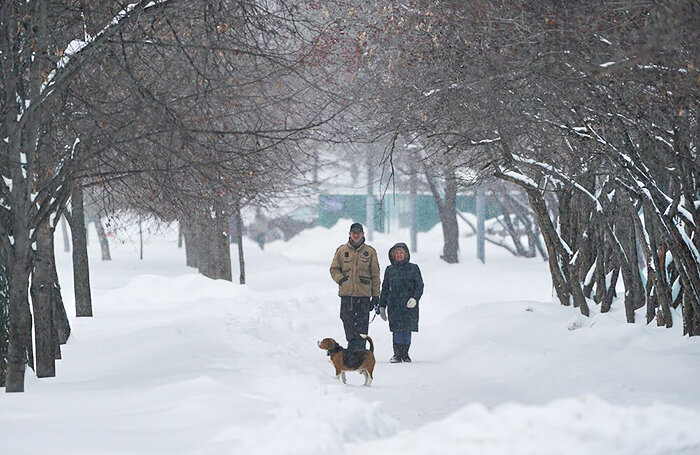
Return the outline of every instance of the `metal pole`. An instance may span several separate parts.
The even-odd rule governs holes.
[[[483,190],[481,188],[477,187],[475,191],[477,226],[477,258],[483,263],[485,263],[485,211]]]
[[[417,177],[416,172],[412,172],[410,176],[410,248],[413,253],[417,252],[417,231],[418,227],[417,198]]]
[[[143,258],[143,242],[142,227],[142,223],[140,218],[139,223],[139,230],[140,250],[140,260],[144,259]]]
[[[374,169],[371,162],[371,153],[368,149],[367,154],[367,186],[366,209],[366,228],[365,226],[367,241],[373,241],[374,225],[374,215],[375,203],[373,190],[374,186]]]

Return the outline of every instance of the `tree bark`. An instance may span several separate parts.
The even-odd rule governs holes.
[[[111,261],[111,257],[108,239],[107,239],[105,231],[101,221],[101,217],[98,211],[90,216],[90,220],[94,223],[101,250],[101,257],[103,261]]]
[[[187,221],[184,227],[186,256],[188,266],[195,266],[201,274],[213,279],[222,279],[232,281],[232,275],[228,218],[227,212],[221,207],[215,207],[204,213],[195,221]]]
[[[31,341],[32,319],[28,301],[29,291],[30,260],[27,254],[16,254],[11,263],[10,281],[9,285],[10,291],[10,326],[8,350],[8,359],[5,392],[24,392],[24,379],[26,364],[33,364],[32,342]],[[18,251],[28,251],[29,245],[14,245],[21,247],[27,247]]]
[[[50,257],[51,262],[52,286],[54,310],[53,312],[54,318],[53,324],[55,329],[56,343],[56,359],[61,359],[60,345],[65,344],[69,338],[71,331],[70,325],[63,301],[58,275],[56,267],[54,242],[56,237],[52,236],[51,240]]]
[[[198,268],[196,249],[196,231],[193,227],[192,221],[188,219],[181,219],[180,221],[181,231],[184,238],[185,250],[186,266]]]
[[[234,209],[235,213],[236,221],[238,228],[236,231],[238,249],[239,269],[239,283],[243,285],[246,283],[245,265],[243,245],[243,224],[241,214],[240,203],[237,201]]]
[[[0,246],[0,387],[5,387],[7,368],[7,354],[9,339],[9,314],[10,310],[9,287],[7,272],[5,265],[7,262],[2,248]]]
[[[217,279],[223,279],[228,281],[232,281],[232,275],[229,232],[228,219],[228,212],[221,207],[215,207],[214,216],[209,221],[210,226],[209,230],[211,238],[212,252],[212,278]]]
[[[609,273],[610,277],[610,285],[604,285],[603,299],[601,303],[601,313],[609,312],[611,308],[612,303],[613,299],[616,295],[616,285],[619,278],[620,272],[620,266],[616,264]],[[607,281],[607,275],[606,277],[606,283]]]
[[[37,377],[55,377],[55,366],[56,350],[58,346],[56,330],[54,323],[55,317],[54,313],[55,307],[54,301],[53,264],[52,258],[53,250],[53,233],[47,220],[39,226],[36,237],[37,249],[31,281],[31,292],[35,331],[35,353],[36,357],[35,370]]]
[[[534,189],[526,189],[527,195],[536,217],[541,228],[547,252],[549,266],[555,292],[562,305],[570,306],[570,294],[562,269],[559,264],[557,248],[555,244],[558,235],[550,218],[544,201],[540,194]]]
[[[629,263],[630,261],[620,240],[610,226],[608,226],[608,240],[613,251],[617,257],[617,262],[619,265],[619,269],[622,275],[625,288],[625,301],[624,301],[627,323],[634,323],[634,306],[632,303],[635,298],[632,270]]]
[[[645,205],[644,213],[646,222],[645,227],[649,231],[650,247],[649,255],[651,256],[649,263],[653,270],[651,277],[653,280],[653,286],[657,304],[660,309],[662,322],[667,328],[671,328],[673,323],[671,312],[672,295],[668,280],[665,264],[665,248],[661,248],[657,242],[658,233],[655,226],[655,222],[648,209],[648,205]]]
[[[457,187],[456,177],[453,168],[450,168],[445,171],[445,187],[444,196],[441,196],[435,182],[426,169],[426,176],[428,180],[430,188],[438,208],[443,234],[444,243],[443,252],[441,259],[450,264],[459,262],[459,234],[456,205]]]
[[[601,226],[599,222],[595,229],[595,236],[594,243],[596,251],[596,261],[594,275],[595,290],[594,299],[596,303],[601,304],[605,297],[607,289],[606,282],[606,266],[607,262],[605,236],[605,231]]]
[[[92,309],[88,255],[87,250],[87,238],[83,200],[83,193],[82,186],[76,182],[71,199],[71,215],[69,221],[72,236],[74,289],[75,293],[76,317],[92,317],[93,314]]]
[[[64,252],[70,252],[70,240],[68,232],[69,227],[68,226],[65,216],[61,216],[61,226],[63,242],[63,246]]]

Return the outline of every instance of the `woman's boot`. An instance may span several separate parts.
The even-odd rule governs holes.
[[[410,344],[403,344],[405,345],[401,345],[402,349],[401,354],[401,361],[404,362],[411,362],[411,358],[409,357],[408,353],[410,346]]]
[[[402,362],[403,355],[401,349],[402,345],[397,344],[393,344],[393,349],[394,353],[393,357],[390,358],[390,363],[398,363]]]

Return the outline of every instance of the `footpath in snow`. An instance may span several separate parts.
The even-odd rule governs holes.
[[[349,222],[330,229],[315,228],[287,242],[274,242],[261,251],[253,242],[246,243],[247,286],[206,279],[184,265],[184,251],[177,249],[174,234],[153,235],[147,243],[143,262],[131,242],[112,244],[113,262],[100,262],[97,240],[90,243],[94,318],[71,318],[73,332],[57,366],[57,378],[38,380],[28,371],[25,394],[0,394],[0,452],[18,454],[317,454],[340,453],[426,454],[700,454],[700,393],[695,383],[700,374],[700,340],[682,337],[680,316],[671,330],[644,325],[642,312],[636,324],[626,324],[622,309],[584,319],[575,310],[552,302],[547,265],[540,259],[517,259],[502,251],[488,249],[486,265],[475,260],[470,239],[462,239],[462,264],[448,265],[438,259],[442,235],[438,229],[419,236],[419,249],[411,258],[420,265],[427,288],[421,306],[420,333],[414,334],[411,364],[390,364],[391,338],[386,323],[377,317],[370,326],[378,361],[372,387],[362,387],[363,376],[349,372],[347,386],[337,382],[326,353],[315,346],[317,340],[330,336],[345,344],[339,313],[339,300],[327,270],[335,248],[346,240]],[[68,314],[73,312],[70,255],[56,251]],[[377,249],[382,269],[388,264],[387,249],[403,237],[377,234],[371,244]]]

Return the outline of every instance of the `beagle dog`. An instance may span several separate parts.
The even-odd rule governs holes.
[[[371,337],[367,335],[360,335],[369,342],[370,350],[348,350],[343,348],[332,338],[326,338],[317,342],[318,347],[327,351],[335,368],[336,378],[341,379],[343,383],[346,383],[345,371],[357,371],[365,376],[365,386],[370,386],[373,378],[373,371],[376,361],[373,353],[374,347]]]

